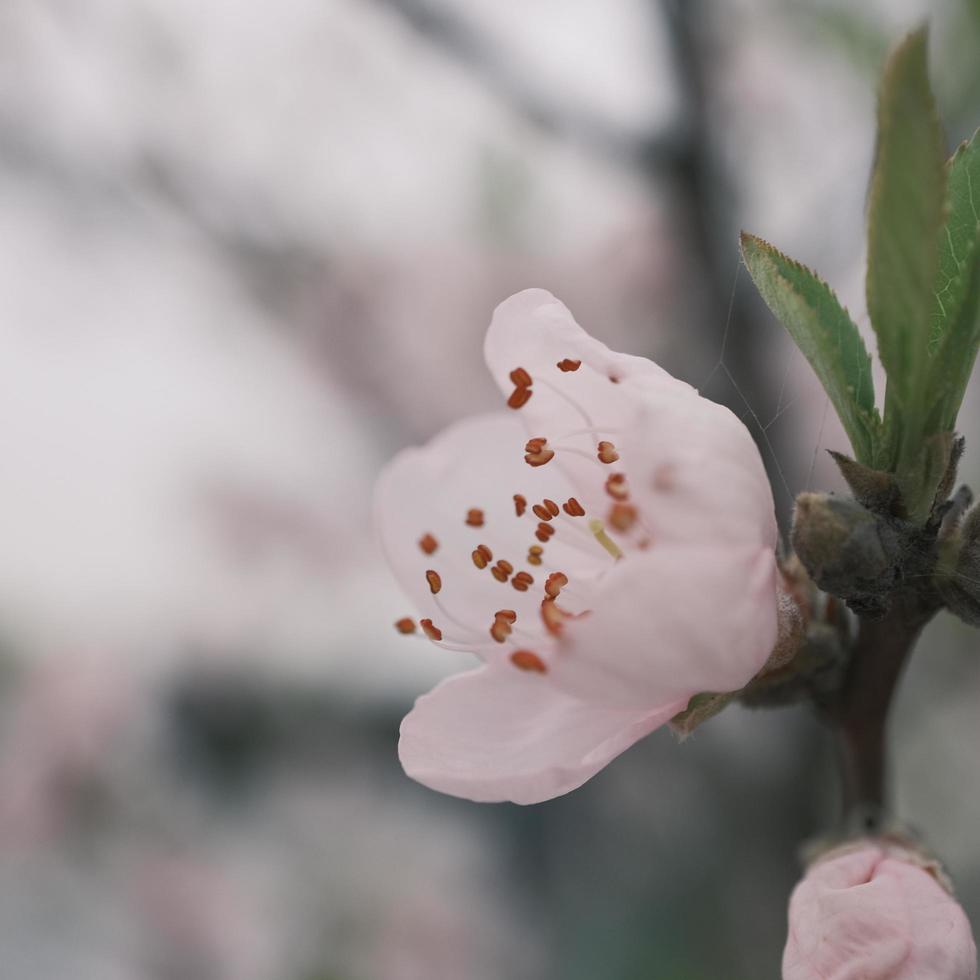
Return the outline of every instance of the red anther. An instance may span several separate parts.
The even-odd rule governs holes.
[[[505,620],[496,618],[489,628],[489,633],[494,640],[499,643],[503,643],[512,631],[511,625]]]
[[[520,670],[539,673],[543,674],[547,672],[547,667],[542,658],[532,651],[528,650],[517,650],[512,653],[510,657],[511,662]]]
[[[485,546],[480,546],[472,552],[471,556],[474,564],[478,569],[482,569],[486,568],[492,558],[488,559],[485,553],[481,548],[485,548]]]
[[[558,516],[559,512],[559,507],[557,503],[549,498],[544,498],[543,503],[552,516]]]
[[[540,522],[537,526],[535,537],[543,543],[547,543],[550,538],[554,535],[555,531],[553,526],[544,522]]]
[[[572,372],[577,370],[581,365],[581,360],[566,358],[557,363],[557,367],[564,372]]]
[[[520,571],[515,575],[511,581],[512,586],[518,591],[523,592],[527,591],[534,581],[533,577],[525,571]]]
[[[546,595],[551,599],[557,599],[560,593],[562,588],[568,584],[568,578],[563,572],[554,572],[548,576],[544,587]]]
[[[548,509],[544,504],[533,504],[532,509],[533,513],[542,521],[552,521],[552,515]]]
[[[437,572],[431,569],[426,571],[425,575],[432,594],[437,594],[442,588],[441,578]]]
[[[509,562],[505,560],[500,560],[497,562],[497,566],[508,575],[512,574],[514,569],[513,565]]]
[[[484,512],[478,508],[471,508],[467,511],[467,515],[465,523],[469,526],[474,527],[482,527],[484,524]]]
[[[615,529],[621,532],[625,532],[629,530],[637,520],[637,512],[635,507],[627,503],[617,502],[611,508],[608,517],[608,523]]]
[[[535,467],[544,465],[552,459],[555,455],[554,451],[547,447],[547,438],[533,438],[526,443],[525,450],[525,461],[530,465]]]
[[[542,557],[543,549],[538,545],[534,545],[529,548],[527,559],[527,562],[532,565],[539,566],[542,564]]]
[[[491,569],[491,573],[496,580],[502,583],[508,580],[513,571],[513,566],[508,562],[504,560],[499,560]]]
[[[625,474],[621,473],[613,473],[607,479],[605,483],[605,489],[608,495],[617,500],[626,500],[629,496],[629,492]]]
[[[541,604],[541,617],[547,631],[553,635],[558,635],[562,632],[564,625],[564,620],[570,616],[558,606],[554,600],[546,598]]]
[[[597,448],[597,457],[603,464],[610,464],[616,462],[620,457],[613,443],[608,441],[599,441]]]
[[[529,387],[533,384],[533,380],[530,374],[522,367],[518,367],[511,371],[509,376],[512,383],[518,387]]]
[[[584,516],[586,512],[582,506],[575,497],[570,497],[562,506],[563,511],[570,516],[577,517]]]
[[[409,617],[405,617],[400,619],[394,624],[399,633],[408,635],[414,633],[416,629],[415,621]]]
[[[501,609],[494,613],[495,620],[503,620],[512,625],[517,621],[517,614],[515,610],[507,609]]]
[[[524,406],[530,399],[533,393],[531,387],[516,387],[507,400],[507,406],[513,409],[518,409]]]
[[[527,500],[522,494],[515,494],[513,497],[515,508],[516,516],[520,517],[525,513],[527,505]]]
[[[438,542],[434,536],[430,533],[426,533],[418,542],[420,548],[427,556],[432,554],[438,549]]]
[[[431,619],[420,619],[419,624],[426,636],[430,639],[437,641],[442,641],[442,631],[434,625]]]

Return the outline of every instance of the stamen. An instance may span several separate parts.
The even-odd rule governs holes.
[[[603,464],[610,464],[616,462],[620,457],[613,443],[608,441],[603,440],[598,443],[597,450],[597,457]]]
[[[512,625],[517,621],[517,614],[515,610],[507,609],[497,610],[495,614],[495,619],[503,620]]]
[[[580,503],[574,497],[570,497],[562,506],[562,508],[567,515],[574,517],[584,516],[586,512]]]
[[[637,511],[635,507],[627,503],[617,502],[611,507],[608,517],[608,521],[612,527],[621,532],[628,532],[637,520]]]
[[[471,508],[467,511],[467,515],[465,523],[469,526],[474,527],[482,527],[484,524],[484,512],[478,508]]]
[[[511,654],[510,659],[514,666],[523,671],[534,672],[543,674],[547,672],[547,667],[544,661],[535,652],[528,650],[517,650]]]
[[[519,367],[510,372],[510,378],[516,387],[506,402],[511,409],[518,409],[524,406],[533,394],[531,387],[533,380],[531,376],[525,369]]]
[[[522,494],[514,494],[513,498],[515,506],[516,516],[521,517],[525,513],[527,505],[527,500]]]
[[[499,582],[503,583],[508,580],[513,571],[513,566],[508,562],[504,560],[499,560],[491,569],[492,576]]]
[[[408,617],[405,617],[400,619],[394,624],[399,633],[407,635],[415,632],[416,628],[414,620]]]
[[[542,521],[552,521],[552,515],[548,509],[544,504],[533,504],[532,509],[533,513]]]
[[[498,643],[503,643],[512,632],[512,627],[511,623],[508,619],[501,617],[498,613],[489,629],[491,637]]]
[[[533,577],[525,571],[520,571],[515,575],[511,581],[512,586],[518,591],[523,592],[527,591],[534,581]]]
[[[551,634],[556,636],[561,634],[564,627],[564,620],[570,618],[570,614],[567,613],[558,606],[554,599],[547,598],[542,601],[540,609],[542,620],[547,631]]]
[[[555,453],[547,445],[547,438],[533,438],[526,443],[524,460],[533,467],[541,466],[547,463],[554,457]]]
[[[533,393],[531,387],[516,387],[507,400],[507,406],[513,409],[519,409],[525,405],[530,399]]]
[[[545,498],[543,501],[544,506],[546,507],[552,517],[556,516],[560,513],[557,503],[551,499]]]
[[[566,358],[557,363],[557,367],[563,372],[572,372],[577,370],[581,365],[581,360]]]
[[[563,572],[554,572],[548,576],[544,587],[546,595],[553,600],[558,598],[562,588],[568,584],[569,579]]]
[[[535,533],[536,538],[543,543],[547,543],[550,538],[554,535],[555,529],[552,525],[544,522],[540,522]]]
[[[607,479],[605,485],[605,492],[616,500],[626,500],[629,496],[629,492],[625,474],[621,473],[613,473]]]
[[[493,560],[493,554],[487,545],[481,543],[472,553],[472,559],[475,565],[479,569],[486,568],[489,563]]]
[[[617,560],[623,558],[623,552],[607,534],[601,521],[594,519],[589,522],[589,527],[594,537],[605,550],[613,557]]]
[[[426,571],[425,575],[431,591],[433,595],[437,594],[441,589],[442,585],[441,578],[437,572],[431,569]]]
[[[427,637],[432,640],[438,641],[442,641],[442,631],[432,623],[432,619],[420,619],[419,624]]]
[[[529,549],[527,558],[527,562],[532,565],[539,566],[542,564],[542,560],[543,548],[538,545],[532,545]]]
[[[427,556],[432,554],[438,549],[438,542],[434,536],[430,533],[425,533],[418,543],[420,548]]]

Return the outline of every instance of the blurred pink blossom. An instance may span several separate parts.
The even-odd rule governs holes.
[[[975,946],[967,916],[949,892],[938,868],[911,852],[877,841],[866,840],[832,852],[814,864],[793,892],[789,908],[789,936],[783,957],[783,980],[974,980],[977,974]]]
[[[762,667],[773,648],[777,630],[776,530],[771,493],[759,455],[746,429],[728,410],[705,399],[647,359],[613,352],[581,330],[565,306],[544,290],[526,290],[499,305],[485,340],[485,358],[512,411],[467,419],[450,427],[423,449],[404,451],[384,471],[376,493],[377,518],[386,555],[401,584],[422,612],[421,631],[442,648],[475,653],[483,666],[446,680],[418,701],[401,726],[400,757],[407,774],[434,789],[480,801],[538,802],[577,788],[630,745],[674,717],[696,692],[738,690]],[[416,627],[408,618],[397,625],[407,633]]]

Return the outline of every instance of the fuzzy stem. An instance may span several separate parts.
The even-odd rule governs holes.
[[[898,594],[889,612],[879,620],[861,619],[850,666],[838,700],[830,712],[837,729],[840,750],[845,820],[861,820],[868,830],[874,829],[882,819],[888,803],[886,738],[888,715],[901,673],[923,628],[935,612],[935,607],[924,603],[914,594]]]

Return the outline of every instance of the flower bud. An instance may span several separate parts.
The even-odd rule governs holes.
[[[900,576],[901,542],[899,534],[892,524],[877,517],[852,498],[804,492],[797,498],[792,533],[792,542],[798,556],[819,588],[844,600],[855,612],[873,615],[882,613],[888,608],[887,596]]]
[[[789,904],[789,934],[783,957],[783,980],[976,980],[976,949],[968,920],[953,896],[939,865],[917,853],[882,840],[865,839],[827,853],[812,866],[794,891]]]

